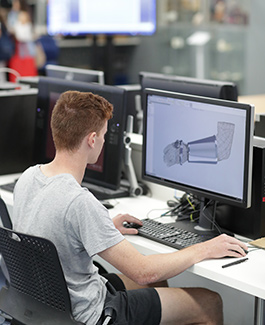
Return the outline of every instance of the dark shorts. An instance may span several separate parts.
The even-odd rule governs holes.
[[[104,306],[104,310],[110,307],[113,311],[113,321],[108,324],[123,325],[156,325],[160,324],[161,318],[161,305],[159,296],[157,292],[154,288],[150,288],[133,290],[126,290],[122,281],[116,274],[103,275],[109,280],[106,285],[108,289]],[[103,324],[104,319],[104,312],[101,318],[97,325]]]

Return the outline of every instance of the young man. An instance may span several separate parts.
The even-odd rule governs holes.
[[[25,171],[17,183],[14,194],[13,224],[15,230],[48,238],[57,246],[71,298],[74,318],[89,325],[102,324],[104,318],[103,311],[108,307],[113,308],[114,324],[146,325],[167,324],[223,324],[221,297],[217,294],[206,289],[194,288],[147,288],[149,284],[160,282],[179,274],[194,264],[205,259],[232,256],[236,257],[245,256],[246,245],[234,238],[223,235],[209,241],[169,254],[142,256],[121,234],[136,234],[137,230],[123,227],[124,221],[141,224],[141,221],[129,215],[118,215],[112,221],[108,212],[90,192],[80,186],[86,166],[96,162],[103,146],[108,121],[112,116],[112,105],[100,96],[74,91],[68,91],[59,97],[52,114],[51,127],[56,150],[55,160],[47,164],[34,166]],[[114,276],[108,281],[99,274],[93,263],[92,258],[96,253],[124,274],[120,276]],[[115,291],[110,283],[117,287],[120,291]],[[137,290],[124,290],[137,288]]]

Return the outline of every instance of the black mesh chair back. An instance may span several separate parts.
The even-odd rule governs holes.
[[[70,299],[64,276],[56,248],[52,242],[46,239],[34,236],[24,234],[8,229],[0,227],[0,251],[8,272],[9,281],[8,285],[3,287],[0,292],[0,309],[9,315],[13,318],[12,324],[38,325],[77,324],[81,325],[81,323],[75,321],[72,316]]]
[[[0,218],[2,222],[2,225],[6,228],[12,229],[12,222],[8,211],[5,203],[3,199],[1,197],[0,200]]]

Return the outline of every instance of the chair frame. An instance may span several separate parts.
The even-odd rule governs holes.
[[[0,251],[8,272],[9,280],[8,285],[3,287],[0,292],[0,309],[13,318],[12,324],[39,325],[84,325],[82,323],[75,321],[72,315],[70,297],[57,251],[55,245],[49,240],[39,237],[25,234],[6,228],[0,227]]]
[[[6,205],[3,199],[0,196],[0,218],[4,227],[7,228],[12,229],[12,222]]]

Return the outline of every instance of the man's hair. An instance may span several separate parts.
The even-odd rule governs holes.
[[[52,113],[51,124],[52,135],[56,150],[67,150],[72,151],[78,148],[85,136],[92,132],[96,132],[98,134],[103,127],[106,120],[112,119],[113,106],[107,100],[100,96],[90,92],[68,91],[61,94],[57,101]]]

